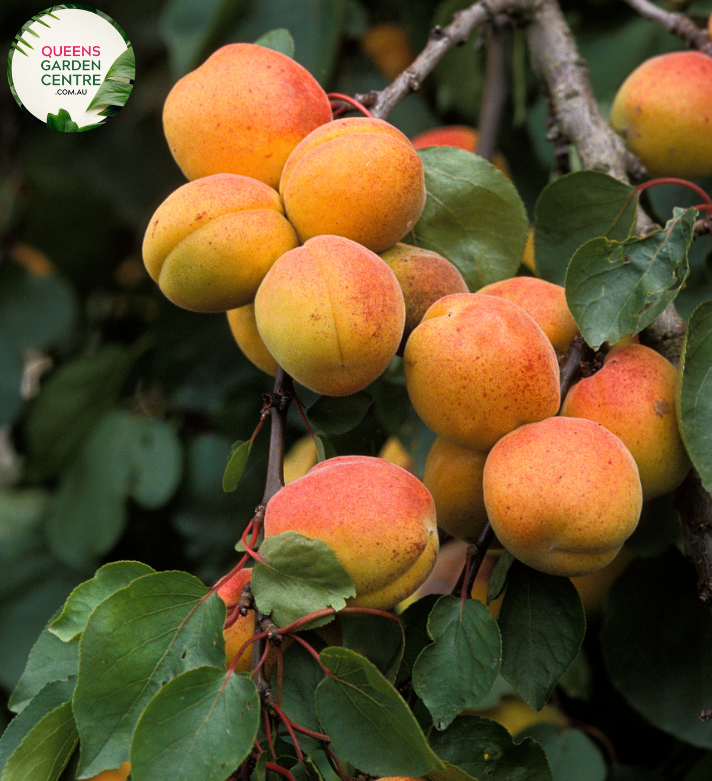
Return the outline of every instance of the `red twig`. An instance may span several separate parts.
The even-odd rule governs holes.
[[[344,106],[338,104],[346,104],[368,117],[372,117],[371,113],[361,102],[350,96],[339,93],[329,93],[328,96],[332,106],[332,112],[335,117],[348,111]]]
[[[687,187],[702,197],[704,201],[708,206],[712,206],[712,199],[708,193],[700,187],[692,182],[684,179],[673,177],[660,177],[662,178],[653,179],[636,186],[633,192],[640,193],[653,186],[664,184],[674,184]]]

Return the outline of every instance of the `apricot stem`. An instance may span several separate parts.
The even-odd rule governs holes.
[[[343,106],[339,107],[339,103],[345,103],[356,109],[365,116],[370,117],[372,116],[371,112],[358,100],[350,96],[339,93],[327,93],[331,103],[334,116],[340,115],[346,111]]]
[[[463,600],[470,597],[473,585],[481,565],[494,536],[494,532],[488,520],[481,530],[475,542],[468,546],[466,561],[461,574],[456,585],[451,593]]]
[[[268,761],[266,764],[267,769],[277,773],[290,781],[296,781],[295,777],[286,769],[274,763]]]
[[[650,180],[639,185],[633,191],[640,194],[645,190],[651,187],[663,184],[674,184],[686,187],[690,189],[702,197],[707,206],[701,208],[707,208],[712,206],[712,199],[706,191],[694,183],[684,179],[676,177],[662,177]]]
[[[585,352],[588,348],[582,336],[578,335],[573,340],[568,350],[561,360],[560,377],[560,386],[561,398],[562,404],[568,391],[579,378],[581,374],[581,362]]]
[[[283,468],[285,447],[287,415],[294,391],[291,377],[278,365],[272,394],[264,394],[264,411],[268,410],[270,417],[270,440],[267,473],[262,501],[253,523],[253,528],[257,533],[257,548],[263,537],[262,523],[264,516],[264,510],[268,501],[284,486]],[[262,698],[269,690],[269,683],[265,678],[260,661],[265,653],[266,639],[262,638],[256,641],[253,647],[252,665],[254,672],[254,680]],[[260,611],[256,609],[255,624],[256,632],[264,616]],[[255,555],[255,540],[253,535],[248,553],[259,561],[259,557]]]

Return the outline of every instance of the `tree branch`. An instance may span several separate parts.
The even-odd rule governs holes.
[[[478,143],[475,152],[485,159],[492,161],[497,147],[500,126],[508,95],[508,81],[511,32],[508,28],[509,22],[504,22],[498,17],[492,25],[487,41],[487,59],[484,91],[478,124]]]
[[[678,12],[669,12],[647,0],[623,0],[642,17],[659,24],[672,34],[682,39],[689,47],[697,49],[712,57],[712,41],[705,30],[701,28],[686,15]]]
[[[525,14],[531,6],[531,0],[482,0],[455,14],[452,22],[445,27],[435,27],[431,33],[427,45],[406,70],[401,73],[386,89],[355,96],[359,101],[370,110],[373,116],[385,119],[397,105],[406,97],[419,89],[422,83],[449,50],[466,41],[475,28],[493,19],[500,14],[505,14],[511,17]]]

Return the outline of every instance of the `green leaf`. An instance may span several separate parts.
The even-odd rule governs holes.
[[[258,38],[254,43],[261,46],[280,52],[291,58],[294,58],[295,50],[295,43],[290,31],[284,28],[279,28],[268,32]]]
[[[102,83],[87,109],[88,110],[101,106],[116,106],[121,107],[125,105],[133,89],[133,84],[116,81],[107,77]]]
[[[165,685],[148,704],[136,726],[131,747],[131,781],[223,781],[240,765],[250,752],[260,724],[260,703],[256,685],[247,674],[227,676],[223,667],[202,666],[182,673]]]
[[[453,263],[460,271],[470,290],[474,292],[485,285],[513,276],[519,267],[527,238],[529,223],[524,204],[510,180],[494,165],[470,152],[452,147],[434,147],[418,151],[424,165],[427,196],[424,210],[412,233],[414,244],[438,252]]]
[[[135,77],[135,57],[133,48],[129,46],[111,65],[102,83],[87,107],[87,111],[99,106],[113,106],[122,107],[126,102],[132,90]]]
[[[245,6],[245,0],[170,0],[163,7],[159,25],[161,35],[168,49],[171,70],[176,77],[180,77],[196,67],[216,34]]]
[[[47,521],[48,538],[53,551],[63,561],[74,567],[92,564],[115,545],[125,528],[126,515],[125,502],[130,497],[150,510],[166,502],[176,489],[182,472],[182,449],[173,428],[168,424],[121,410],[112,410],[103,416],[83,444],[79,454],[63,475],[56,501]]]
[[[223,491],[227,492],[231,492],[237,489],[241,478],[247,465],[253,442],[252,440],[238,442],[233,445],[226,469],[225,470],[222,483]]]
[[[74,643],[66,643],[62,641],[49,630],[49,626],[59,614],[58,610],[41,633],[30,651],[24,671],[11,695],[8,706],[14,712],[22,712],[36,695],[48,684],[55,681],[65,681],[78,673],[78,645]]]
[[[405,634],[402,623],[379,615],[354,613],[340,615],[341,633],[341,641],[339,645],[354,651],[365,657],[374,664],[377,668],[391,683],[395,683],[404,652]]]
[[[535,205],[534,234],[536,266],[537,275],[549,281],[563,286],[568,266],[576,250],[591,239],[605,237],[612,240],[623,241],[630,236],[635,224],[638,200],[632,187],[604,173],[586,170],[574,172],[555,179],[542,190]]]
[[[498,557],[497,561],[488,581],[487,598],[487,605],[500,596],[505,588],[507,575],[509,569],[515,560],[513,556],[507,550],[503,550],[502,554]]]
[[[517,740],[523,735],[538,742],[544,749],[554,778],[569,781],[605,781],[608,777],[608,768],[600,750],[590,737],[580,729],[546,724],[536,724],[517,734]]]
[[[143,576],[108,597],[94,609],[81,636],[79,676],[73,702],[75,715],[81,738],[81,756],[78,774],[91,776],[105,769],[118,767],[129,758],[129,745],[134,728],[145,707],[160,688],[182,672],[203,665],[223,666],[225,662],[223,627],[226,606],[215,593],[202,602],[209,590],[196,578],[184,572],[163,572]]]
[[[355,428],[363,419],[373,403],[373,399],[370,394],[363,390],[349,396],[341,397],[320,396],[307,410],[308,418],[315,427],[327,435],[335,435],[344,434]]]
[[[399,616],[404,627],[405,635],[405,647],[402,661],[396,683],[401,683],[412,677],[413,668],[422,650],[431,643],[431,638],[428,632],[428,620],[433,607],[440,598],[439,594],[428,594],[411,603]]]
[[[499,671],[501,656],[501,643],[497,625],[486,606],[477,600],[462,600],[447,594],[437,602],[428,619],[428,632],[434,642],[423,650],[414,666],[412,680],[414,688],[432,714],[435,727],[440,730],[447,728],[459,713],[476,705],[490,690]]]
[[[55,273],[33,274],[16,263],[4,263],[0,268],[0,330],[10,335],[20,349],[25,350],[29,348],[46,349],[68,334],[75,322],[78,304],[76,294],[68,281]]]
[[[137,578],[155,571],[149,566],[140,562],[128,561],[109,563],[100,568],[93,578],[77,586],[69,596],[60,614],[49,626],[49,631],[65,642],[76,640],[84,629],[91,613],[97,605],[112,594],[128,585]]]
[[[473,715],[464,715],[458,717],[445,731],[432,733],[431,746],[441,759],[457,767],[475,779],[487,779],[491,781],[554,781],[543,748],[531,738],[526,738],[516,745],[507,730],[496,722]],[[449,781],[449,776],[445,773],[436,772],[428,774],[430,781]]]
[[[183,452],[181,443],[175,428],[170,422],[158,420],[140,415],[133,415],[125,421],[130,425],[129,440],[127,444],[127,459],[130,465],[129,496],[141,506],[147,509],[156,509],[163,506],[173,495],[178,487],[183,473]]]
[[[128,46],[126,50],[117,57],[108,70],[106,78],[120,78],[127,79],[131,81],[135,81],[135,54],[132,46]]]
[[[12,753],[4,767],[0,776],[0,781],[56,781],[69,760],[77,744],[78,736],[73,715],[71,701],[57,707],[48,713],[29,731],[20,744]]]
[[[318,733],[322,729],[317,715],[315,700],[315,690],[324,677],[324,671],[311,653],[298,643],[294,643],[289,647],[285,660],[282,683],[280,706],[286,715],[295,723]],[[306,735],[299,735],[299,742],[303,751],[312,753],[321,747],[321,742]],[[317,651],[324,646],[324,642],[318,635],[308,632],[304,637]],[[273,690],[277,692],[278,680],[278,669],[273,672]]]
[[[622,242],[601,238],[592,239],[577,250],[572,259],[566,275],[566,296],[569,307],[587,343],[596,350],[606,341],[614,343],[624,336],[637,333],[653,321],[678,294],[688,274],[687,252],[693,239],[693,231],[697,210],[675,208],[673,217],[664,228],[641,239],[633,237]]]
[[[47,127],[54,130],[62,132],[77,132],[79,128],[78,124],[72,120],[70,114],[64,109],[59,109],[58,113],[54,115],[48,112],[46,120]]]
[[[51,492],[43,488],[0,488],[0,544],[19,537],[39,526],[51,502]]]
[[[317,458],[318,462],[326,461],[329,458],[336,457],[338,454],[332,443],[326,438],[322,436],[316,436]]]
[[[706,301],[698,306],[689,318],[683,351],[680,363],[680,384],[678,402],[678,418],[683,439],[685,446],[706,490],[712,493],[712,441],[708,433],[712,430],[712,375],[709,370],[712,365],[712,301]]]
[[[695,572],[691,562],[672,546],[663,556],[652,559],[635,559],[613,584],[609,592],[600,639],[606,668],[613,683],[633,708],[659,729],[695,746],[712,750],[712,727],[699,716],[712,700],[712,658],[709,653],[712,642],[712,618],[707,607],[698,599]]]
[[[343,761],[349,762],[364,772],[378,776],[423,776],[432,770],[444,768],[442,763],[433,752],[410,709],[397,691],[368,660],[345,648],[331,647],[321,651],[320,660],[331,673],[316,688],[315,703],[323,731],[330,736],[334,750]]]
[[[71,701],[76,679],[72,677],[62,681],[54,681],[46,685],[35,695],[22,712],[12,720],[0,738],[0,768],[4,767],[8,759],[26,736],[38,723],[45,716],[60,706]]]
[[[132,363],[132,356],[125,348],[112,344],[107,344],[95,351],[66,362],[50,375],[42,386],[39,395],[30,408],[24,429],[30,461],[29,466],[32,476],[38,479],[48,479],[63,471],[78,449],[82,440],[103,414],[114,406]]]
[[[577,591],[569,579],[539,572],[514,561],[508,572],[506,589],[498,616],[503,648],[501,674],[533,709],[539,710],[548,700],[555,685],[577,656],[585,633],[585,619],[583,607]]]
[[[310,613],[329,607],[339,610],[346,606],[346,598],[354,596],[356,592],[350,577],[332,549],[322,541],[311,539],[296,532],[287,531],[264,539],[258,550],[263,563],[257,562],[253,568],[251,586],[257,604],[261,612],[271,615],[273,621],[283,627]]]

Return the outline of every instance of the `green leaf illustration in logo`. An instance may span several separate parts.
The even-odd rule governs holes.
[[[103,82],[87,108],[89,110],[98,106],[107,106],[100,114],[109,116],[117,113],[118,109],[112,107],[122,108],[132,91],[135,75],[135,57],[133,49],[130,45],[112,64]]]
[[[68,111],[64,109],[59,109],[58,113],[55,115],[48,113],[46,123],[49,128],[55,130],[62,132],[79,132],[79,127],[76,122],[73,121]]]

